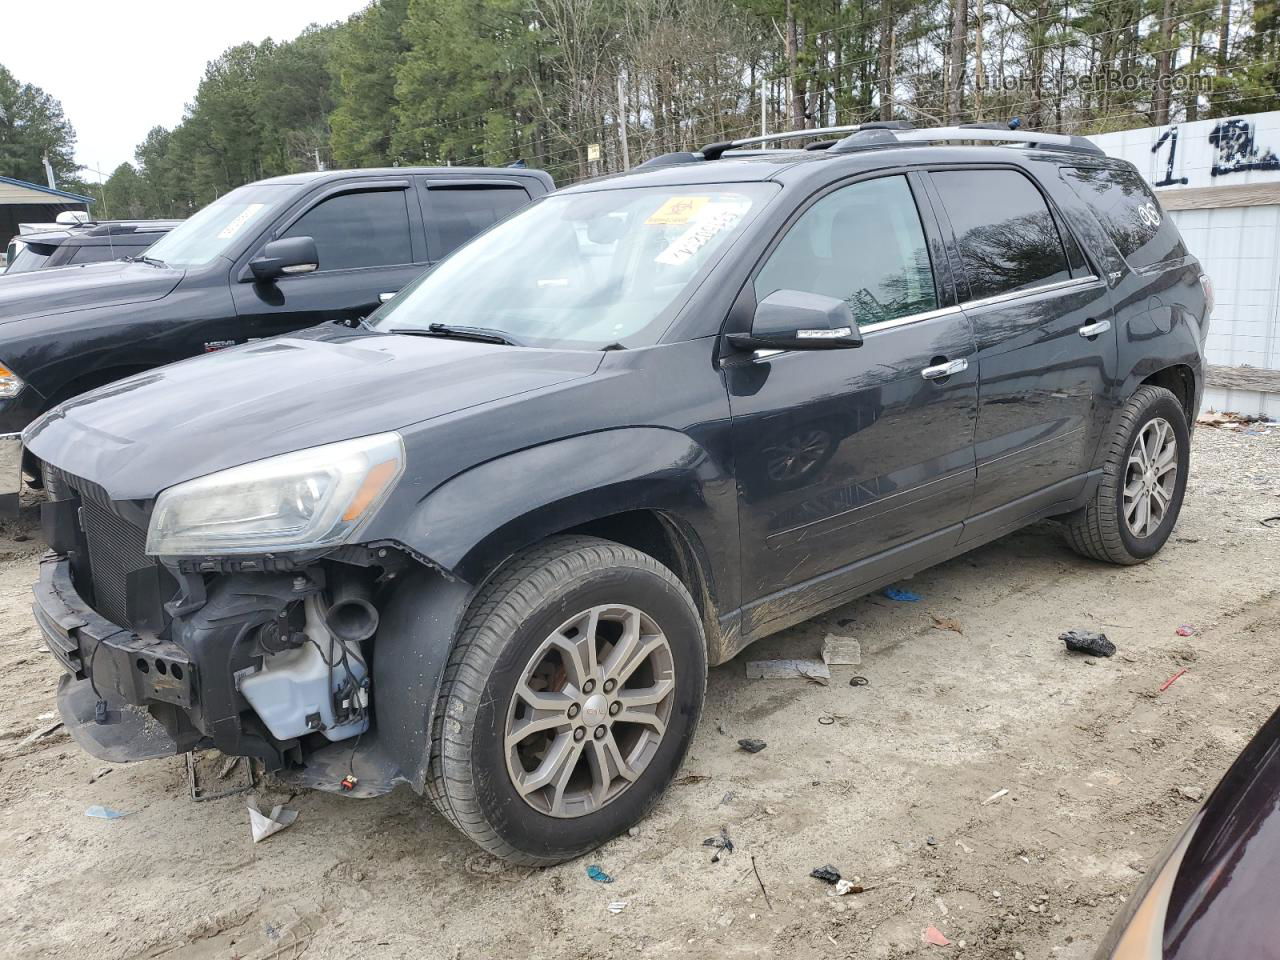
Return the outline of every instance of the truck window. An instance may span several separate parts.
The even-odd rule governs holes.
[[[938,188],[957,241],[970,288],[969,300],[977,300],[1013,291],[1023,290],[1070,279],[1071,274],[1056,223],[1040,192],[1026,176],[1014,170],[974,169],[932,172],[931,177]]]
[[[283,237],[308,236],[314,238],[319,256],[319,271],[327,271],[413,263],[405,189],[398,188],[393,190],[353,192],[330,197],[309,210],[284,233]]]
[[[1092,210],[1126,262],[1134,269],[1142,269],[1165,261],[1180,260],[1188,255],[1177,228],[1161,208],[1155,196],[1136,172],[1127,170],[1096,168],[1063,168],[1062,175],[1066,181]]]
[[[427,215],[428,242],[431,261],[440,259],[480,232],[528,203],[530,199],[523,189],[518,187],[473,187],[457,188],[433,186],[428,190],[429,208]]]
[[[770,255],[754,282],[757,301],[780,289],[792,289],[845,299],[859,324],[867,325],[934,309],[938,306],[927,244],[910,188],[904,176],[892,176],[849,185],[824,196],[805,211]]]

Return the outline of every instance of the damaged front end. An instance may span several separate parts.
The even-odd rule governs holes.
[[[115,763],[214,748],[230,756],[252,757],[287,782],[357,796],[377,796],[404,782],[422,790],[431,711],[453,619],[444,617],[433,630],[415,604],[438,592],[462,593],[392,545],[333,544],[279,552],[228,547],[224,556],[171,556],[156,550],[156,514],[166,508],[164,494],[155,501],[112,500],[100,486],[45,464],[49,502],[42,506],[42,522],[51,553],[42,560],[33,611],[50,650],[67,671],[59,684],[58,703],[66,728],[87,753]],[[380,671],[388,690],[380,725],[374,717]],[[216,510],[200,504],[209,526],[220,531],[228,526]],[[366,511],[378,498],[357,484]],[[407,579],[415,587],[397,600],[395,587]],[[325,491],[310,484],[322,509]],[[385,627],[380,607],[391,615]],[[338,515],[350,519],[350,505]]]

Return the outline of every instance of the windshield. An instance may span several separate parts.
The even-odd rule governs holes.
[[[232,191],[202,209],[167,233],[145,252],[146,258],[159,260],[170,266],[183,267],[201,266],[226,253],[234,245],[260,228],[274,208],[288,200],[290,188],[282,184],[260,184],[245,186]]]
[[[12,274],[32,271],[41,268],[49,258],[56,250],[56,246],[42,244],[38,245],[16,239],[10,243],[6,252],[7,270],[3,271]]]
[[[383,331],[427,329],[430,324],[482,328],[504,334],[523,345],[589,348],[642,346],[656,342],[694,283],[762,205],[774,188],[762,183],[608,189],[589,193],[554,195],[526,209],[458,249],[372,316],[370,326]]]

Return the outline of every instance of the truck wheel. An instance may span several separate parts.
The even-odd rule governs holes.
[[[1140,563],[1158,552],[1173,530],[1184,496],[1190,457],[1189,431],[1185,413],[1177,398],[1167,388],[1142,386],[1125,405],[1108,451],[1101,481],[1091,502],[1065,520],[1067,542],[1077,553],[1102,561],[1127,565]]]
[[[520,554],[478,593],[464,619],[446,670],[434,725],[428,782],[431,798],[454,825],[487,851],[516,863],[547,866],[585,853],[637,823],[664,790],[681,763],[697,723],[705,691],[706,653],[700,617],[689,593],[673,573],[648,555],[619,544],[585,536],[562,536]]]

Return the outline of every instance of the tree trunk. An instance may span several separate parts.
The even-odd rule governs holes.
[[[1163,0],[1163,17],[1159,33],[1160,45],[1156,61],[1156,87],[1153,98],[1153,119],[1156,126],[1166,125],[1169,121],[1171,96],[1169,86],[1171,78],[1173,57],[1172,42],[1174,30],[1174,0]]]
[[[949,122],[954,125],[961,121],[962,98],[962,87],[965,63],[965,45],[967,29],[967,0],[951,0],[952,10],[952,19],[950,43],[950,66],[948,79],[946,113]]]
[[[893,96],[894,84],[893,72],[894,68],[894,28],[892,0],[882,0],[882,17],[879,44],[880,121],[893,120],[894,108]]]
[[[787,0],[785,10],[785,50],[790,80],[790,130],[801,129],[804,125],[804,109],[805,93],[798,69],[797,28],[793,0]]]

